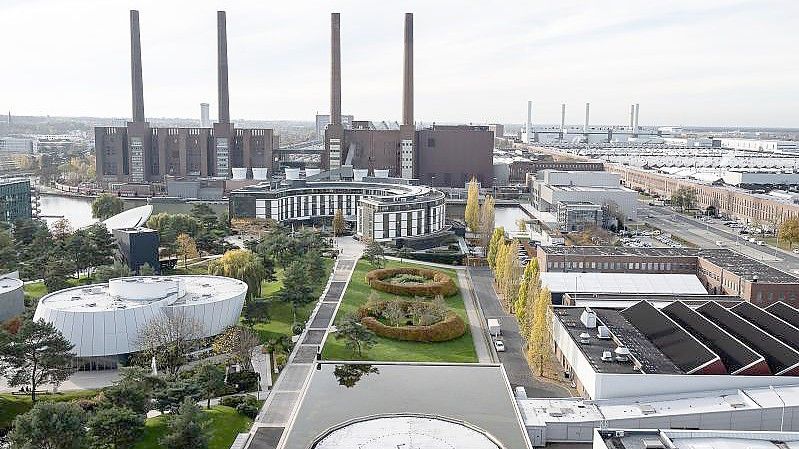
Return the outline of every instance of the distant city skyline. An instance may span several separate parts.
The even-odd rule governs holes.
[[[0,5],[0,36],[6,68],[0,72],[0,110],[22,115],[127,117],[131,114],[128,9],[139,9],[141,20],[145,116],[154,117],[199,118],[201,101],[210,103],[211,117],[216,117],[216,9],[227,10],[230,69],[231,114],[233,119],[313,121],[315,113],[329,112],[329,12],[342,12],[342,110],[358,119],[401,120],[402,12],[415,12],[415,55],[416,119],[425,122],[481,122],[522,123],[526,117],[526,100],[533,100],[533,123],[559,123],[561,103],[567,103],[567,123],[583,123],[584,103],[590,101],[592,124],[626,124],[631,103],[641,104],[640,124],[679,125],[793,127],[799,123],[798,61],[792,57],[799,41],[791,19],[799,14],[799,5],[786,1],[621,2],[503,2],[492,5],[451,1],[387,3],[355,1],[328,3],[301,1],[273,3],[245,2],[133,2],[10,0]]]

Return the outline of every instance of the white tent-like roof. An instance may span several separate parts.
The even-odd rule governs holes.
[[[590,293],[671,294],[706,294],[707,292],[700,280],[695,275],[689,274],[608,273],[551,272],[542,272],[540,275],[543,286],[556,293],[574,292],[579,293]]]

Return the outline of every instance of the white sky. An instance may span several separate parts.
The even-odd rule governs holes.
[[[227,9],[232,118],[312,120],[315,112],[329,109],[329,12],[342,12],[343,111],[359,119],[398,120],[401,114],[402,12],[415,12],[416,120],[448,122],[524,122],[527,98],[534,101],[534,123],[559,123],[561,102],[567,103],[567,122],[582,123],[585,101],[591,101],[592,123],[627,123],[630,103],[641,103],[640,124],[756,126],[799,126],[799,27],[799,2],[795,1],[527,1],[293,1],[57,0],[0,0],[0,109],[23,115],[73,115],[126,117],[130,115],[129,8],[140,9],[146,113],[148,117],[199,117],[199,102],[208,102],[216,115],[216,9]]]

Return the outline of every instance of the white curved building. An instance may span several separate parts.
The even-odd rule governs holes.
[[[107,283],[65,289],[46,295],[40,299],[34,316],[35,320],[43,319],[53,324],[72,343],[77,357],[83,359],[101,359],[99,363],[91,362],[91,367],[113,368],[121,356],[138,351],[135,343],[140,329],[153,318],[163,313],[183,313],[196,319],[203,327],[202,337],[210,337],[219,334],[227,327],[238,323],[247,290],[246,283],[232,278],[204,275],[191,276],[151,276],[116,278]]]

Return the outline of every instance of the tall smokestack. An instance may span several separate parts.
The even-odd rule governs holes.
[[[630,120],[629,125],[631,132],[634,132],[634,121],[635,109],[635,105],[633,104],[631,104],[630,115]]]
[[[561,113],[561,130],[564,130],[565,128],[565,121],[566,107],[566,103],[562,104]]]
[[[634,129],[634,133],[638,134],[639,126],[639,104],[636,103],[635,106]]]
[[[532,126],[531,122],[532,114],[532,101],[528,99],[527,108],[527,119],[525,127],[525,143],[531,143],[532,139],[531,138],[531,132]]]
[[[585,115],[584,132],[588,133],[589,127],[589,123],[590,107],[590,103],[586,103],[585,108]]]
[[[218,114],[219,112],[218,122],[224,124],[230,123],[229,100],[228,69],[227,46],[226,23],[226,15],[225,11],[218,11],[217,15],[218,27]]]
[[[403,78],[403,125],[414,125],[414,89],[413,66],[413,13],[405,13],[404,40],[404,55]]]
[[[201,113],[200,126],[206,128],[211,126],[210,118],[209,113],[209,103],[200,103]]]
[[[145,122],[144,112],[141,50],[139,20],[139,12],[136,10],[130,10],[131,53],[131,70],[132,92],[132,116],[133,122]]]
[[[341,125],[341,55],[340,32],[340,13],[331,13],[331,93],[330,116],[330,123],[334,125]]]

